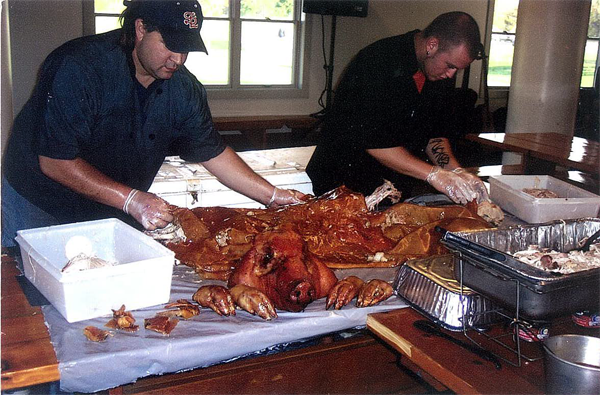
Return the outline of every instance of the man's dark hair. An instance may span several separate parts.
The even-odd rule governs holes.
[[[439,50],[444,51],[456,46],[465,45],[471,58],[476,59],[481,59],[483,55],[483,46],[481,43],[480,31],[477,23],[472,16],[466,13],[457,11],[442,14],[433,20],[422,32],[425,38],[434,37],[438,38],[439,42],[438,46]]]
[[[119,21],[122,27],[121,28],[120,45],[126,50],[130,51],[134,49],[136,35],[135,32],[135,21],[138,19],[143,19],[144,25],[148,32],[157,31],[159,30],[157,21],[153,21],[147,14],[147,9],[146,5],[150,0],[124,0],[123,2],[126,7],[119,17]]]

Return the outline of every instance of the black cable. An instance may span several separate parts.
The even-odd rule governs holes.
[[[318,112],[310,115],[316,117],[323,115],[326,107],[323,98],[327,91],[327,82],[329,78],[329,66],[327,62],[327,58],[325,44],[325,30],[324,15],[321,15],[322,40],[322,52],[324,61],[324,65],[323,67],[325,71],[325,87],[321,93],[318,100],[318,104],[322,109]]]

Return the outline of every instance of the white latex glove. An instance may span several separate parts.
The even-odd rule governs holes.
[[[282,189],[275,187],[273,194],[267,206],[270,207],[278,207],[291,204],[296,204],[305,202],[302,200],[306,195],[303,193],[295,190],[289,189]]]
[[[476,194],[477,203],[481,203],[485,201],[490,201],[487,189],[485,185],[480,178],[460,167],[453,169],[453,173],[457,174],[468,183],[471,188]]]
[[[124,204],[123,211],[130,215],[140,223],[147,230],[154,230],[158,228],[163,228],[173,221],[173,217],[169,209],[169,204],[164,200],[154,194],[133,189],[130,193]]]
[[[442,169],[436,165],[430,172],[425,180],[437,190],[445,194],[455,203],[464,204],[476,198],[476,193],[467,182],[457,174],[451,171]]]

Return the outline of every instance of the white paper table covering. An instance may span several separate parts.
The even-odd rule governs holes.
[[[267,321],[240,310],[233,317],[222,317],[208,309],[203,309],[200,315],[188,320],[181,320],[168,337],[143,328],[144,319],[152,317],[158,312],[165,310],[163,305],[132,311],[140,330],[132,333],[117,331],[104,342],[98,343],[87,340],[83,333],[85,326],[92,325],[102,329],[111,317],[103,317],[70,324],[51,306],[43,306],[43,313],[59,363],[61,391],[73,392],[94,392],[133,382],[144,376],[183,371],[231,360],[278,345],[357,327],[365,327],[367,314],[401,308],[408,306],[402,298],[393,297],[378,305],[367,308],[355,308],[354,303],[339,310],[325,310],[325,298],[312,303],[303,313],[278,312],[278,319]],[[174,269],[170,301],[186,299],[191,301],[192,294],[207,281],[200,281],[191,268],[177,265]],[[352,274],[365,278],[393,279],[392,269],[373,269],[369,271],[337,271],[338,278]]]

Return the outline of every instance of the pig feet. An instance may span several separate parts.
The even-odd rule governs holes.
[[[363,285],[359,292],[356,304],[357,307],[368,307],[376,304],[389,298],[393,293],[393,289],[391,285],[385,281],[376,279],[372,279],[367,283]]]
[[[326,301],[326,309],[328,309],[332,306],[338,310],[349,303],[352,299],[358,295],[365,282],[356,276],[349,276],[337,282],[328,294]]]
[[[277,318],[277,314],[271,302],[266,295],[257,289],[242,284],[238,284],[229,290],[234,302],[240,307],[252,314],[257,315],[266,320]]]
[[[229,291],[225,287],[217,285],[209,285],[200,287],[196,293],[191,298],[203,307],[210,308],[220,315],[228,316],[231,315],[235,315],[235,304]]]

